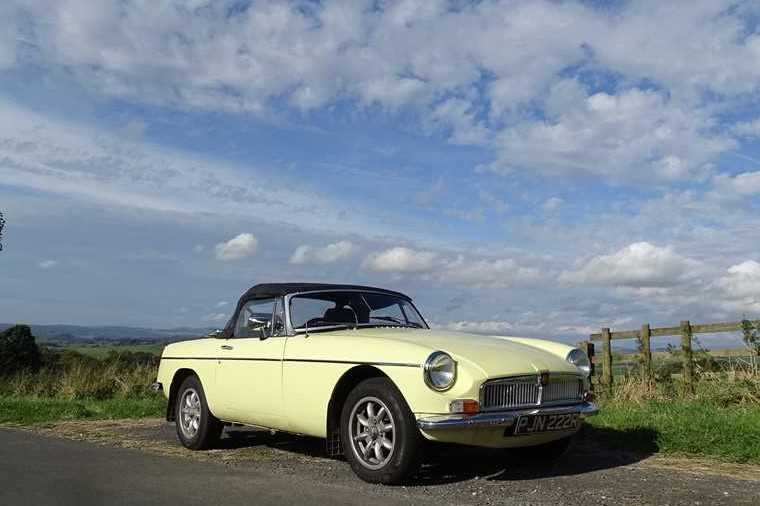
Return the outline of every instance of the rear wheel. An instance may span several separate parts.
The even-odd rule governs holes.
[[[420,461],[421,439],[414,417],[400,393],[392,382],[386,378],[371,378],[362,382],[349,394],[342,411],[341,420],[341,435],[345,456],[354,471],[361,479],[372,483],[395,484],[401,483],[416,471]]]
[[[202,386],[197,376],[190,376],[183,381],[178,391],[175,408],[177,433],[180,441],[186,448],[193,450],[200,450],[209,448],[217,442],[223,429],[223,424],[209,411],[208,406]]]

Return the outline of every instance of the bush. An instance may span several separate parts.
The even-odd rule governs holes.
[[[35,372],[40,369],[41,361],[41,353],[29,326],[25,325],[16,325],[0,333],[0,375],[11,375],[21,371],[30,371]]]
[[[741,321],[742,327],[743,341],[750,351],[756,356],[760,356],[760,322],[752,322],[746,319]]]

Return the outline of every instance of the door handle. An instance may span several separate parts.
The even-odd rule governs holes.
[[[233,348],[233,346],[227,345],[222,345],[221,348],[225,350],[232,350]]]

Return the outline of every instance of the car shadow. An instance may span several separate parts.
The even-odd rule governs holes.
[[[426,446],[425,457],[420,470],[407,486],[426,486],[453,483],[478,478],[499,481],[514,481],[576,475],[634,464],[658,452],[657,431],[647,428],[621,430],[594,427],[586,425],[567,453],[555,461],[549,462],[530,458],[530,452],[512,452],[508,450],[471,447],[458,445],[430,444]],[[225,449],[234,449],[250,447],[269,447],[310,457],[327,458],[324,439],[294,435],[280,432],[272,434],[267,430],[253,430],[249,428],[229,428],[216,448]]]
[[[413,484],[422,485],[434,485],[463,481],[476,478],[498,481],[515,481],[564,476],[569,476],[630,465],[645,459],[658,451],[657,431],[646,428],[619,430],[585,426],[568,451],[561,457],[553,461],[532,459],[529,451],[517,452],[499,449],[488,449],[450,445],[431,445],[421,470],[415,478]]]
[[[267,429],[254,429],[250,427],[233,427],[226,429],[222,437],[214,448],[219,449],[235,449],[257,447],[267,447],[300,454],[311,457],[328,458],[325,447],[325,440],[318,438],[298,435],[282,432],[272,432]]]

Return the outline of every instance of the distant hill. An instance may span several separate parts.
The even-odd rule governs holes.
[[[58,324],[46,325],[29,324],[35,337],[40,341],[90,341],[97,340],[115,341],[132,340],[147,341],[151,340],[162,341],[172,341],[187,338],[204,336],[214,329],[210,328],[179,327],[168,329],[160,329],[120,326],[85,326]],[[16,324],[0,323],[0,332]]]

